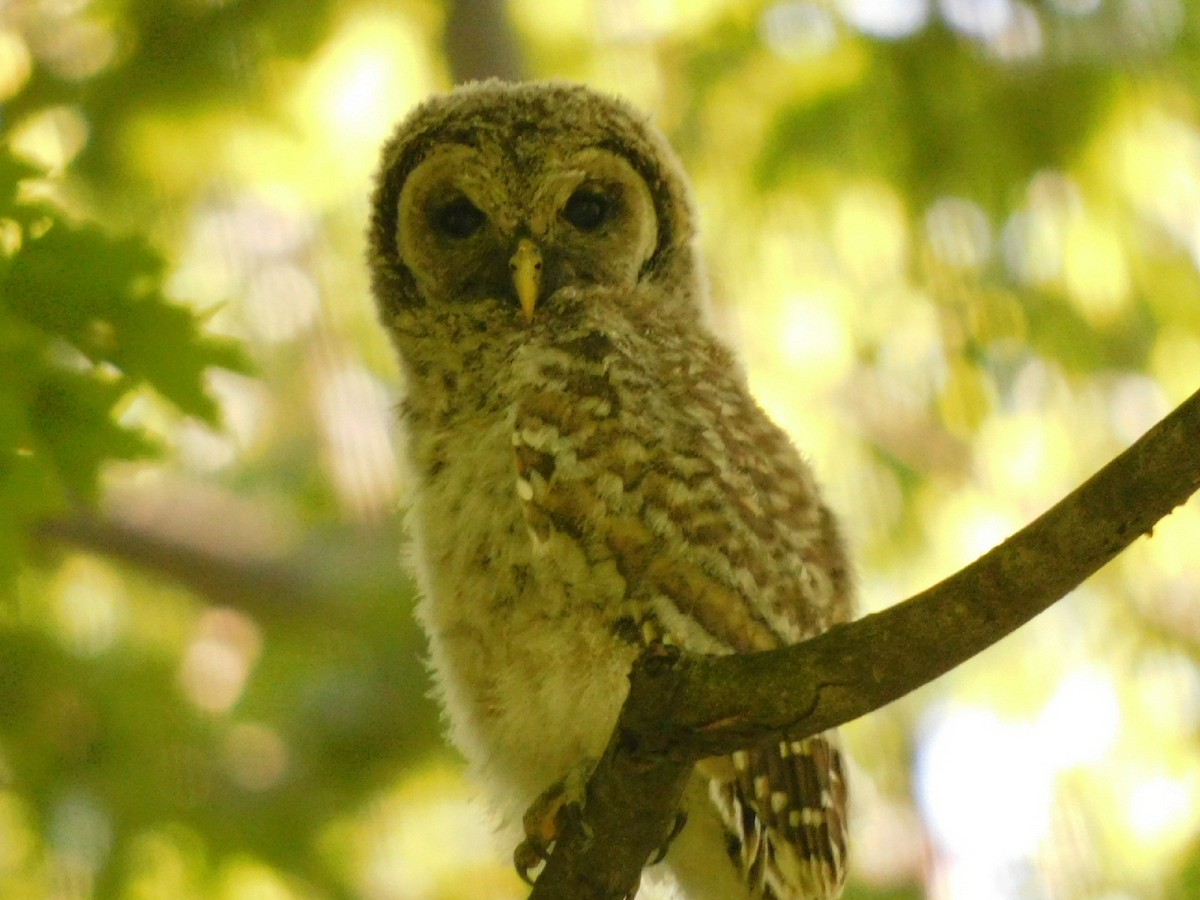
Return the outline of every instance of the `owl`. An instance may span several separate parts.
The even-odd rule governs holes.
[[[368,231],[373,292],[403,369],[402,454],[413,489],[408,517],[420,594],[416,615],[427,634],[433,679],[454,742],[502,815],[515,822],[536,798],[601,755],[627,692],[630,666],[649,643],[662,642],[705,654],[748,653],[802,641],[851,616],[851,582],[840,532],[805,461],[752,398],[739,363],[706,322],[707,284],[695,240],[695,212],[683,167],[658,130],[626,103],[576,84],[486,82],[467,85],[423,103],[402,122],[383,150]],[[690,900],[834,898],[840,893],[846,866],[846,787],[836,735],[831,732],[702,761],[684,794],[686,824],[666,851],[665,864]]]

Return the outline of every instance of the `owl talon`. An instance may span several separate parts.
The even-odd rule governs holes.
[[[544,863],[554,842],[560,832],[559,816],[564,812],[568,802],[565,796],[564,782],[560,781],[553,785],[533,802],[523,817],[523,826],[525,838],[514,851],[514,865],[521,878],[532,886],[535,880],[530,873]]]
[[[647,865],[654,865],[663,861],[675,839],[680,835],[688,820],[688,813],[684,810],[677,810],[669,832],[663,842],[657,849]]]
[[[528,808],[522,819],[525,838],[514,851],[514,865],[521,878],[532,886],[534,879],[529,874],[547,859],[551,849],[569,819],[573,818],[585,832],[585,837],[590,836],[581,820],[587,781],[594,767],[594,761],[589,759],[581,763],[539,795]]]
[[[513,858],[514,866],[518,874],[528,885],[533,886],[536,880],[530,873],[537,868],[546,860],[548,852],[548,846],[527,838],[518,845],[514,852]]]

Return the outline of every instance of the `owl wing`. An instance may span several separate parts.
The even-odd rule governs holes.
[[[551,582],[576,592],[574,600],[613,609],[612,631],[633,641],[667,640],[697,652],[721,653],[765,650],[800,641],[849,616],[850,590],[841,544],[808,469],[785,436],[754,403],[729,352],[699,330],[628,329],[615,333],[587,327],[529,354],[525,392],[516,406],[513,439],[518,492],[537,556],[556,570]],[[835,735],[830,734],[737,753],[710,783],[710,796],[726,830],[726,848],[756,897],[827,898],[838,895],[845,871],[846,791]]]

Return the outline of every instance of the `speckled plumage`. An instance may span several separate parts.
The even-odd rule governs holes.
[[[454,740],[501,809],[514,818],[548,785],[603,749],[627,690],[626,673],[645,640],[666,639],[700,653],[748,652],[797,642],[850,617],[851,593],[841,540],[807,465],[751,398],[739,365],[704,323],[706,281],[693,247],[693,214],[684,172],[662,136],[627,105],[578,86],[487,82],[436,97],[412,113],[385,148],[369,232],[374,291],[406,376],[404,455],[415,486],[410,518],[422,595],[417,614],[429,636],[432,668]],[[845,787],[835,736],[830,734],[702,764],[687,794],[689,823],[666,857],[690,898],[832,898],[840,892],[845,860]],[[531,319],[525,319],[513,285],[514,248],[522,238],[537,247],[541,288]],[[576,227],[566,205],[589,191],[599,195],[605,211],[598,227]]]

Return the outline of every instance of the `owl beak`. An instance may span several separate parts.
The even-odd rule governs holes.
[[[528,322],[532,320],[534,310],[539,298],[543,272],[543,261],[542,252],[534,242],[527,238],[521,238],[509,263],[514,285],[524,318]]]

